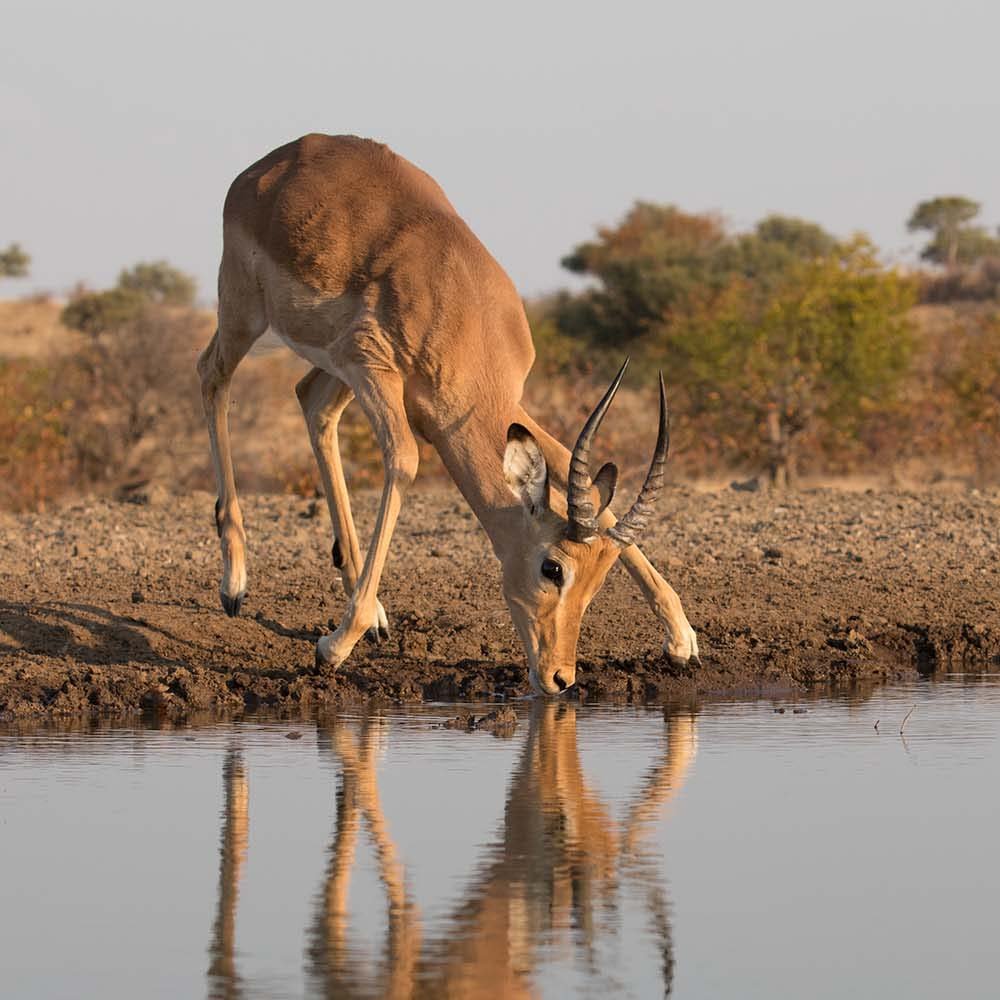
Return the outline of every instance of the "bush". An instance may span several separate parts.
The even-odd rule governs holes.
[[[196,293],[196,283],[193,278],[168,264],[165,260],[150,262],[139,262],[130,269],[121,271],[118,281],[117,288],[124,291],[137,293],[147,301],[158,304],[188,307],[193,305]]]
[[[684,387],[693,418],[701,418],[717,439],[725,441],[735,461],[767,462],[774,482],[784,484],[795,469],[801,436],[811,435],[815,443],[854,437],[867,414],[885,405],[906,373],[913,347],[912,330],[906,316],[915,296],[912,286],[895,274],[880,269],[872,245],[859,238],[826,257],[794,265],[771,295],[762,299],[757,289],[745,281],[734,281],[719,298],[663,327],[647,346],[646,359],[664,364]]]
[[[72,329],[93,335],[97,335],[136,320],[147,305],[191,308],[197,288],[194,279],[163,261],[137,263],[133,268],[121,271],[116,287],[104,291],[90,292],[82,290],[74,296],[63,312],[61,322]]]
[[[17,243],[12,243],[4,250],[0,251],[0,277],[20,278],[28,276],[31,258]]]
[[[64,377],[67,372],[30,362],[0,360],[0,509],[20,510],[41,508],[62,493],[74,479],[76,471],[70,435],[74,385]]]
[[[95,336],[135,320],[146,304],[146,300],[142,294],[133,290],[115,288],[101,292],[86,292],[79,294],[68,303],[61,315],[61,322],[69,328]]]
[[[1000,302],[1000,257],[992,256],[983,258],[971,266],[960,266],[940,274],[923,275],[920,280],[920,300],[927,303],[941,303],[965,301]]]
[[[204,446],[202,405],[195,367],[198,350],[205,338],[205,322],[197,313],[145,305],[135,317],[95,336],[74,360],[84,389],[77,403],[78,420],[74,440],[82,476],[90,482],[119,482],[130,479],[177,478],[175,470],[190,467],[190,454]]]

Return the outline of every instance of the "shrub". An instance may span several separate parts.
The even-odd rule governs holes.
[[[920,280],[920,297],[923,302],[932,303],[940,303],[964,301],[1000,302],[1000,256],[983,257],[973,265],[956,267],[943,273],[923,275]]]
[[[61,321],[68,327],[93,335],[100,334],[136,320],[146,305],[189,307],[194,303],[196,288],[194,279],[163,261],[139,263],[121,272],[116,286],[105,291],[89,292],[82,290],[74,296],[63,312]]]
[[[130,322],[136,318],[145,306],[146,300],[142,294],[133,290],[116,288],[101,292],[85,292],[74,297],[67,305],[61,315],[61,322],[68,327],[95,336]]]
[[[719,298],[663,327],[649,345],[646,358],[664,363],[685,388],[693,416],[705,418],[717,437],[728,441],[736,459],[768,462],[774,482],[784,482],[794,470],[801,435],[834,439],[856,435],[860,421],[888,400],[906,372],[913,348],[912,330],[906,316],[915,296],[911,284],[879,266],[872,246],[860,237],[825,258],[802,262],[790,268],[775,292],[762,300],[756,289],[746,281],[734,281]]]
[[[188,307],[193,305],[196,293],[196,281],[191,277],[162,260],[150,262],[139,262],[130,269],[124,270],[120,273],[117,288],[124,291],[137,293],[151,303]]]
[[[20,510],[41,508],[62,493],[75,478],[75,466],[70,435],[73,385],[65,378],[65,372],[31,362],[7,360],[0,362],[0,509]]]
[[[30,256],[22,249],[18,243],[11,243],[8,247],[0,252],[0,277],[20,278],[28,276],[31,260]]]

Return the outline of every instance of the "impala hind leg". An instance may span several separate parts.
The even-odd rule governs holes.
[[[215,512],[216,527],[220,539],[223,567],[220,589],[222,607],[231,618],[237,616],[246,594],[246,541],[242,515],[237,495],[231,452],[228,419],[231,380],[237,366],[260,334],[240,332],[233,336],[231,328],[223,326],[220,313],[220,325],[198,363],[203,399],[218,490]]]
[[[305,418],[324,489],[334,534],[332,553],[333,564],[340,572],[345,593],[351,597],[355,591],[362,568],[362,560],[339,448],[338,428],[342,414],[354,397],[353,391],[342,381],[318,368],[314,368],[296,386],[296,393]],[[387,615],[380,602],[376,599],[375,614],[366,633],[374,641],[380,641],[389,636]]]
[[[404,493],[415,478],[419,460],[417,444],[405,412],[403,382],[399,375],[385,371],[374,373],[362,370],[351,382],[351,387],[373,429],[383,455],[385,483],[375,527],[361,573],[341,623],[334,633],[319,640],[316,651],[317,664],[337,667],[344,661],[373,621],[377,606],[377,591]]]

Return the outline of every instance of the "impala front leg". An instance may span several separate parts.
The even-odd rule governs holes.
[[[690,662],[700,665],[697,637],[687,618],[678,595],[660,575],[635,544],[624,548],[620,557],[625,567],[642,591],[645,598],[656,616],[664,625],[667,630],[662,650],[675,665],[683,665]]]
[[[667,629],[662,651],[674,665],[682,666],[690,662],[700,665],[700,661],[697,637],[687,618],[678,595],[655,569],[636,544],[623,547],[620,558],[627,571],[640,588],[647,602],[656,616]],[[616,517],[606,509],[600,516],[599,523],[605,531],[616,523]]]
[[[361,573],[340,626],[330,635],[319,639],[316,651],[317,665],[338,667],[345,660],[375,619],[378,607],[377,592],[403,495],[415,478],[419,460],[417,444],[408,422],[405,411],[402,379],[395,373],[383,371],[372,372],[364,371],[350,384],[371,425],[382,451],[385,473],[385,484],[373,534]]]

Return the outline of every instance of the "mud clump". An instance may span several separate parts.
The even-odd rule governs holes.
[[[297,716],[330,705],[426,701],[497,701],[529,693],[524,655],[501,596],[499,568],[481,529],[455,490],[412,490],[403,507],[380,592],[390,620],[390,638],[378,644],[359,643],[349,660],[334,672],[313,669],[313,647],[329,622],[340,620],[346,600],[331,555],[332,535],[324,503],[284,496],[248,496],[244,504],[251,589],[241,617],[229,619],[218,604],[219,551],[211,520],[215,497],[199,492],[161,503],[82,501],[40,514],[0,515],[0,718],[135,715],[175,718],[202,711],[235,714],[263,708]],[[661,652],[665,632],[626,573],[614,569],[583,620],[578,651],[577,697],[629,702],[837,686],[1000,667],[1000,492],[806,491],[781,495],[727,489],[713,494],[674,487],[663,494],[661,516],[642,539],[642,548],[678,592],[700,641],[702,666],[671,663]],[[353,496],[360,537],[369,538],[379,499],[376,492]]]
[[[442,728],[471,732],[487,732],[499,737],[508,737],[513,736],[518,724],[516,712],[510,706],[505,706],[478,717],[473,714],[460,715],[448,720],[442,724]]]

